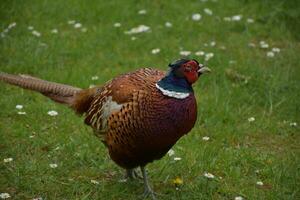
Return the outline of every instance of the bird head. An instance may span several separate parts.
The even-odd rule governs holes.
[[[207,67],[206,67],[198,62],[197,60],[193,59],[179,59],[174,62],[169,64],[170,69],[171,67],[171,73],[172,71],[175,75],[176,76],[180,78],[185,78],[190,85],[191,83],[191,85],[197,81],[201,74],[206,73],[212,71]]]

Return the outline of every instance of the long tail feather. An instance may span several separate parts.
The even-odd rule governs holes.
[[[67,85],[47,81],[34,77],[32,77],[28,75],[15,75],[9,74],[2,72],[0,72],[0,80],[1,80],[7,83],[21,87],[25,89],[27,89],[39,92],[44,95],[57,102],[65,104],[72,106],[75,95],[81,91],[83,89]]]

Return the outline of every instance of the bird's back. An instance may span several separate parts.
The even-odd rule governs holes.
[[[163,95],[156,87],[156,82],[165,76],[165,72],[153,69],[146,68],[122,75],[108,82],[100,88],[96,89],[86,114],[85,123],[93,127],[96,135],[100,137],[107,146],[111,157],[117,164],[125,168],[132,168],[138,166],[142,166],[154,160],[162,157],[176,142],[179,138],[191,130],[196,120],[197,111],[195,98],[193,94],[184,99],[177,99]]]

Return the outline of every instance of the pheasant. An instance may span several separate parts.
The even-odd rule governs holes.
[[[27,89],[37,91],[55,101],[66,105],[73,109],[76,113],[85,115],[85,123],[93,128],[95,134],[104,144],[107,148],[111,159],[118,165],[126,170],[126,174],[130,179],[136,175],[135,168],[140,167],[144,182],[144,195],[149,195],[155,200],[155,195],[148,182],[145,166],[152,161],[162,158],[178,140],[192,129],[196,121],[197,115],[197,105],[192,86],[202,74],[211,70],[194,60],[184,59],[180,59],[168,65],[171,68],[166,72],[155,69],[145,68],[118,76],[110,81],[101,86],[87,89],[83,89],[67,85],[46,81],[27,75],[14,75],[0,72],[0,80]]]

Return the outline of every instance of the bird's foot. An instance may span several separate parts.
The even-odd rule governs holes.
[[[139,167],[141,168],[142,176],[143,174],[144,184],[144,190],[143,197],[144,199],[148,197],[149,196],[153,199],[151,200],[156,200],[157,198],[155,197],[162,194],[155,193],[151,188],[148,182],[147,174],[144,166]]]
[[[151,188],[145,187],[145,188],[144,192],[142,196],[143,196],[143,199],[147,198],[148,196],[152,198],[152,200],[156,200],[157,198],[156,197],[158,194],[154,192]]]

